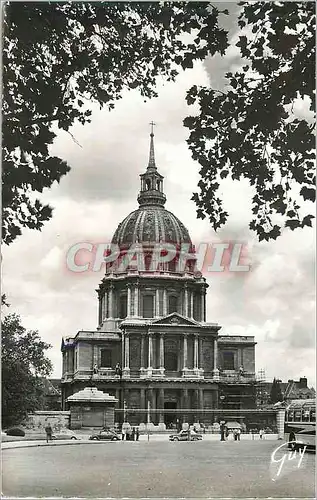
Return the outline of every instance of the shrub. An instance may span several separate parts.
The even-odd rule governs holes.
[[[22,429],[18,427],[13,427],[6,430],[6,434],[9,436],[19,436],[24,437],[25,435],[25,431]]]

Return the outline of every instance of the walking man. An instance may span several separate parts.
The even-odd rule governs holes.
[[[47,443],[52,440],[52,428],[50,424],[51,423],[48,423],[45,428],[46,436],[46,441]]]

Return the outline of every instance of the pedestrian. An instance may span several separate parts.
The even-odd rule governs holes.
[[[133,427],[131,437],[132,441],[136,440],[135,439],[135,435],[136,431],[135,433],[135,427]]]
[[[136,430],[136,441],[140,440],[139,439],[139,427],[137,427]]]
[[[237,435],[237,429],[234,429],[233,433],[234,437],[234,439],[236,442],[238,438]]]
[[[225,422],[221,422],[220,425],[220,429],[221,439],[219,440],[224,441],[225,441],[226,429]]]
[[[122,441],[124,441],[126,437],[126,429],[124,425],[122,427]]]
[[[261,440],[262,440],[264,432],[263,429],[260,429],[259,434]]]
[[[46,436],[46,442],[51,441],[52,439],[52,428],[50,424],[51,423],[48,423],[45,428]]]
[[[241,431],[241,430],[239,427],[236,431],[237,440],[240,441]]]
[[[126,436],[126,440],[132,440],[132,431],[130,427],[127,429]]]

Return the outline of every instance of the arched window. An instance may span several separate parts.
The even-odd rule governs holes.
[[[178,312],[178,300],[177,296],[170,295],[168,299],[168,314],[170,314],[174,312]]]
[[[151,182],[148,178],[145,183],[146,185],[146,190],[150,190],[151,188]]]
[[[160,182],[158,179],[157,184],[157,190],[160,191]]]
[[[119,310],[119,317],[122,319],[126,318],[127,314],[127,295],[122,295],[121,297],[120,295]]]
[[[144,295],[143,298],[143,317],[146,318],[153,318],[154,316],[154,296],[152,295]]]

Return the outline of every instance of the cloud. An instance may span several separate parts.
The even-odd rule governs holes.
[[[96,290],[104,272],[78,274],[69,272],[66,267],[66,255],[70,246],[78,242],[86,241],[94,243],[109,242],[118,224],[128,213],[137,208],[137,196],[139,189],[139,174],[146,169],[149,146],[149,122],[153,119],[157,124],[155,131],[155,145],[157,164],[160,172],[165,176],[166,208],[178,216],[188,229],[194,242],[243,241],[248,244],[252,266],[248,273],[214,273],[206,276],[209,287],[207,297],[207,320],[218,322],[222,327],[221,333],[232,334],[254,335],[257,342],[256,353],[256,369],[265,368],[267,377],[294,378],[304,375],[308,376],[310,385],[315,384],[314,361],[314,236],[309,229],[292,232],[287,230],[276,242],[258,243],[248,228],[252,190],[246,181],[237,182],[226,180],[222,187],[224,207],[230,214],[230,220],[216,235],[207,220],[197,220],[195,204],[189,199],[197,188],[199,166],[192,159],[185,142],[188,132],[182,125],[183,118],[194,111],[185,104],[185,92],[192,85],[210,85],[206,67],[201,63],[180,75],[176,83],[160,84],[158,98],[145,103],[136,92],[126,93],[113,112],[94,110],[91,124],[74,126],[71,132],[82,147],[78,146],[68,134],[60,132],[51,151],[68,161],[72,168],[71,172],[50,190],[45,190],[43,200],[55,207],[53,217],[40,232],[28,230],[9,247],[3,247],[3,290],[11,304],[10,311],[21,314],[23,324],[29,329],[37,329],[44,340],[54,345],[49,354],[54,364],[54,377],[61,376],[60,342],[63,335],[75,335],[79,329],[94,330],[97,325],[98,304]],[[213,76],[221,82],[228,63],[236,64],[234,56],[227,61],[215,66]]]

